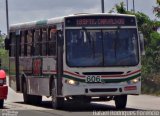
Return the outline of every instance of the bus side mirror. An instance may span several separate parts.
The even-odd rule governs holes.
[[[9,50],[10,46],[10,40],[7,36],[5,39],[5,50]]]
[[[144,39],[144,37],[142,32],[139,32],[140,45],[140,47],[141,55],[144,56],[145,54]]]

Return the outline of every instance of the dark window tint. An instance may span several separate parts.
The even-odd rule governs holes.
[[[49,42],[49,47],[48,51],[49,53],[48,54],[52,56],[52,55],[55,56],[56,54],[56,43],[57,37],[57,33],[55,29],[50,29],[50,33],[49,31],[50,34],[48,44]]]
[[[35,56],[40,55],[41,55],[41,31],[39,30],[35,30],[34,37],[34,55],[37,55]]]
[[[46,54],[47,50],[46,48],[47,44],[47,31],[48,30],[44,29],[42,31],[42,55],[45,56],[46,56],[47,52]]]
[[[27,38],[27,56],[33,55],[32,54],[32,44],[33,40],[32,31],[28,31]]]
[[[137,39],[138,41],[137,34],[137,30],[135,29],[128,29],[100,30],[80,30],[77,29],[73,30],[67,30],[66,33],[67,56],[67,62],[69,66],[78,67],[80,67],[85,66],[83,67],[94,66],[106,67],[115,66],[134,66],[138,64],[138,46]]]
[[[14,57],[15,55],[15,48],[16,40],[16,36],[14,32],[12,33],[10,33],[11,42],[10,47],[10,53],[9,53],[11,57]]]
[[[25,54],[26,48],[25,42],[26,40],[26,32],[24,31],[21,32],[20,45],[21,45],[20,48],[21,52],[20,56],[25,56],[26,52]]]

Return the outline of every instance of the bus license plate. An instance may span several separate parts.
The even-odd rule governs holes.
[[[95,76],[91,75],[93,76],[86,76],[86,82],[89,83],[101,83],[101,77],[99,76]]]

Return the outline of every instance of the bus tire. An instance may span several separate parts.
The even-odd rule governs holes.
[[[31,104],[36,105],[40,105],[42,101],[42,96],[35,95],[31,95],[29,96],[33,99],[32,100]]]
[[[35,95],[31,95],[27,94],[27,85],[25,81],[23,84],[23,95],[24,103],[28,104],[39,105],[42,101],[42,96]]]
[[[0,108],[3,108],[4,102],[3,98],[1,101],[0,99]]]
[[[23,95],[24,103],[29,104],[33,103],[32,102],[31,96],[27,94],[27,86],[26,81],[24,81],[23,86]]]
[[[127,100],[127,95],[118,95],[120,96],[115,96],[115,103],[116,109],[125,109],[126,108]]]

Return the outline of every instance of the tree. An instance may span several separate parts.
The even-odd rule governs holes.
[[[116,4],[115,7],[115,8],[118,13],[125,14],[127,13],[124,2],[120,2],[120,4]]]
[[[160,0],[157,0],[157,4],[159,4],[160,6]]]
[[[128,12],[127,10],[126,12],[125,3],[124,2],[120,2],[120,4],[116,4],[109,12],[110,13],[116,12],[122,14],[127,14]]]
[[[4,48],[4,43],[5,35],[0,33],[0,59],[2,62],[2,67],[0,67],[1,68],[6,70],[7,72],[8,68],[8,61],[9,61],[8,57],[8,53]]]
[[[154,12],[156,17],[159,18],[160,18],[160,0],[158,0],[156,1],[157,5],[158,6],[154,7],[153,13]]]

